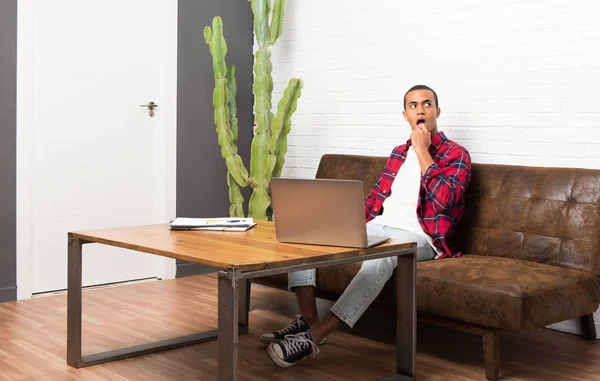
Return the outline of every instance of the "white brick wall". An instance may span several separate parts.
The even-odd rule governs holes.
[[[290,78],[299,77],[304,80],[304,88],[293,122],[284,172],[285,176],[314,177],[320,156],[326,153],[349,153],[387,156],[392,148],[408,139],[409,128],[402,116],[402,96],[411,85],[424,83],[438,91],[442,112],[438,125],[448,136],[464,145],[470,152],[474,162],[569,167],[600,168],[600,25],[600,0],[433,0],[423,3],[400,0],[287,0],[283,35],[272,49],[276,103]],[[572,321],[557,325],[558,329],[575,330],[576,326]]]

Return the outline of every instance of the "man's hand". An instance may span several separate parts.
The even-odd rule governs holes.
[[[412,145],[416,153],[417,152],[422,152],[420,153],[428,152],[429,147],[431,144],[431,135],[424,125],[417,125],[416,129],[412,131],[410,136]]]
[[[416,129],[412,131],[411,136],[411,142],[415,153],[416,153],[421,169],[421,174],[424,175],[429,167],[434,163],[433,159],[429,153],[429,147],[431,144],[431,134],[424,126],[418,125]]]

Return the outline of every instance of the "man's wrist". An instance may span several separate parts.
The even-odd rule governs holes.
[[[418,156],[420,157],[426,154],[427,153],[428,155],[428,150],[426,147],[420,146],[416,146],[418,147],[414,147],[414,150],[417,155]]]
[[[417,157],[420,166],[422,175],[426,175],[425,174],[430,166],[435,163],[432,158],[427,149],[421,149],[415,148],[415,153]]]

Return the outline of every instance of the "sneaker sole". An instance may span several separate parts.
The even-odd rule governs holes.
[[[270,359],[277,365],[282,368],[287,368],[300,362],[306,360],[309,356],[304,358],[300,360],[295,363],[288,363],[279,358],[275,353],[270,344],[267,348],[267,352],[269,356]]]

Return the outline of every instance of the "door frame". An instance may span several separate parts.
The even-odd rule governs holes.
[[[33,166],[32,145],[33,102],[34,96],[33,89],[34,5],[35,0],[18,0],[17,57],[17,132],[16,179],[17,195],[16,204],[17,300],[32,298],[33,282],[33,246],[32,241],[33,207]],[[156,36],[165,47],[164,61],[160,63],[165,75],[164,83],[160,84],[161,92],[165,97],[161,102],[160,112],[162,113],[163,125],[157,129],[154,138],[157,148],[156,157],[161,158],[155,166],[157,189],[164,190],[155,195],[154,203],[157,207],[156,219],[166,221],[175,218],[176,210],[176,155],[177,95],[177,33],[178,1],[164,0],[160,4],[160,13],[163,17]],[[155,263],[155,277],[162,279],[174,278],[176,271],[175,259],[160,257]]]

